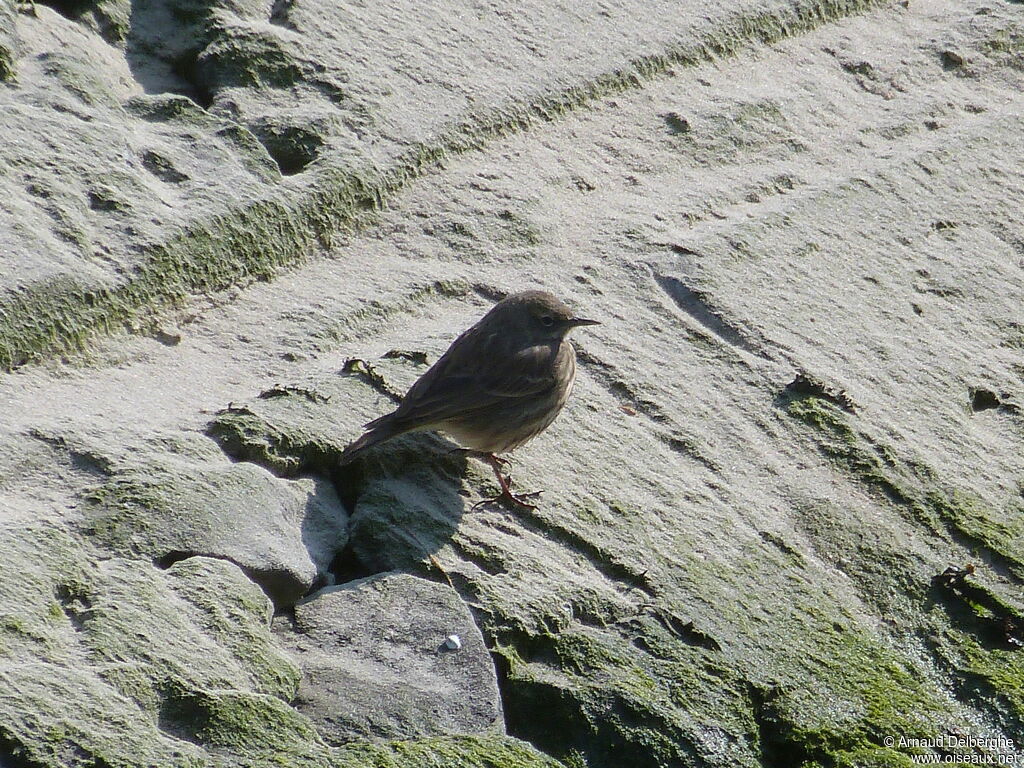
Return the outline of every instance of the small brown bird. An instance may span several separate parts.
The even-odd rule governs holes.
[[[365,433],[346,448],[340,460],[345,465],[367,448],[408,432],[441,429],[490,464],[501,487],[501,494],[491,501],[506,501],[533,508],[525,499],[536,494],[516,495],[510,490],[510,476],[501,474],[508,461],[495,455],[519,447],[547,428],[562,410],[573,388],[576,370],[576,352],[565,336],[574,327],[599,324],[595,321],[575,317],[568,307],[548,292],[528,291],[506,297],[452,343],[443,356],[415,382],[396,410],[367,423]]]

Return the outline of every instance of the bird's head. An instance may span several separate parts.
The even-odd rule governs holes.
[[[503,324],[514,326],[534,343],[542,343],[561,339],[575,327],[600,324],[599,322],[575,316],[567,306],[552,294],[541,291],[528,291],[508,296],[497,305],[491,313],[501,315]]]

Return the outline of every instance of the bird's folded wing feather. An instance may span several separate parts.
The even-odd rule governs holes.
[[[480,336],[477,328],[471,328],[463,334],[431,369],[413,385],[394,415],[395,420],[411,427],[438,423],[504,402],[537,394],[554,386],[553,359],[558,350],[547,345],[529,347],[513,352],[506,349],[502,339],[494,335]]]

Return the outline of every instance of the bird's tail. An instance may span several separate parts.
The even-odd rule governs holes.
[[[369,448],[401,434],[407,430],[396,428],[393,420],[389,418],[390,414],[370,422],[366,426],[366,432],[346,447],[340,456],[339,464],[343,466],[353,461],[360,453]]]

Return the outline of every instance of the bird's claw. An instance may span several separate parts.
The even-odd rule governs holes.
[[[502,474],[502,469],[511,466],[511,462],[492,453],[480,452],[473,452],[480,458],[487,462],[491,467],[501,489],[501,493],[494,497],[480,500],[471,507],[471,511],[475,511],[478,507],[490,504],[499,503],[512,508],[520,507],[534,510],[538,508],[536,504],[532,504],[529,500],[539,496],[541,491],[520,494],[512,493],[511,488],[511,474]]]
[[[475,511],[479,507],[492,504],[500,504],[514,508],[519,507],[535,510],[539,507],[531,502],[527,499],[533,499],[541,495],[543,491],[537,491],[519,494],[514,493],[509,490],[503,490],[501,493],[493,497],[483,499],[477,502],[471,507],[471,511]]]

